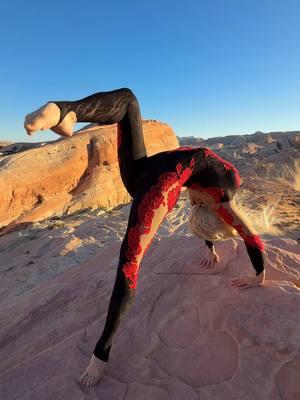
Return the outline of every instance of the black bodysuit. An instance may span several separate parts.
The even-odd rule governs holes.
[[[107,316],[103,332],[94,349],[94,355],[104,361],[108,361],[113,337],[134,298],[137,284],[138,272],[142,259],[149,247],[157,230],[164,218],[173,208],[176,203],[183,186],[208,193],[219,206],[218,213],[225,221],[233,226],[243,238],[252,263],[257,275],[264,270],[263,243],[258,235],[248,235],[244,233],[242,226],[233,224],[233,218],[221,204],[232,200],[240,184],[240,177],[235,167],[208,148],[202,147],[181,147],[174,150],[164,151],[148,157],[145,149],[140,111],[138,101],[130,89],[124,88],[108,92],[100,92],[76,101],[52,101],[62,110],[58,125],[69,111],[75,111],[78,122],[92,122],[100,125],[118,123],[118,156],[121,177],[127,190],[133,198],[126,233],[121,245],[119,262]],[[211,247],[213,243],[206,241],[207,246]]]

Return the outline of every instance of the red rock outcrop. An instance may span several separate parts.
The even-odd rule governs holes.
[[[61,139],[45,144],[39,144],[19,146],[13,144],[1,150],[3,155],[0,159],[0,226],[7,226],[1,232],[6,232],[14,227],[19,226],[54,216],[73,213],[86,208],[101,208],[108,209],[130,201],[131,197],[125,188],[121,180],[117,155],[117,125],[103,126],[92,124],[77,132],[72,138]],[[143,122],[146,149],[149,156],[161,151],[179,147],[177,139],[169,125],[150,120]],[[15,148],[17,153],[13,154]]]

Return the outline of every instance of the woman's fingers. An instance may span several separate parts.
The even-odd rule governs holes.
[[[232,284],[233,286],[238,287],[246,286],[248,284],[245,282],[242,282],[238,283]]]
[[[213,266],[213,258],[212,254],[209,254],[208,259],[208,267],[210,270]]]
[[[206,259],[207,258],[203,257],[202,258],[200,261],[200,265],[203,267],[206,261]]]
[[[236,278],[232,279],[232,286],[237,287],[241,290],[242,290],[246,289],[250,287],[249,282],[244,278]]]
[[[210,268],[213,268],[215,261],[215,259],[213,255],[211,255],[210,258]]]
[[[213,258],[211,254],[209,254],[203,259],[203,263],[202,265],[204,269],[211,269],[213,266],[214,262]]]
[[[232,286],[239,287],[240,289],[244,289],[254,287],[260,286],[263,284],[264,280],[264,275],[260,276],[262,277],[254,276],[247,276],[243,278],[236,278],[232,279]]]
[[[238,278],[234,278],[233,277],[232,282],[241,282],[241,281],[245,282],[245,280],[246,279],[242,278],[236,277]]]
[[[208,261],[209,261],[207,257],[204,262],[204,268],[207,269],[208,267]]]
[[[240,286],[240,290],[242,290],[252,287],[248,284],[247,284],[243,286]]]
[[[236,282],[231,285],[233,286],[240,286],[247,285],[247,282]]]
[[[207,268],[207,258],[205,257],[203,257],[200,262],[201,267],[205,269]]]
[[[242,286],[247,284],[247,282],[243,279],[237,278],[232,280],[232,285],[235,286]]]
[[[211,260],[210,256],[207,260],[207,269],[210,269],[211,267]]]
[[[210,251],[206,254],[208,255],[203,256],[201,260],[200,261],[200,266],[205,269],[210,269],[214,267],[215,262],[219,262],[219,258],[217,254]]]

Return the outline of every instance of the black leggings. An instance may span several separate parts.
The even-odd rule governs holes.
[[[92,122],[100,124],[107,124],[118,123],[118,153],[121,175],[126,188],[133,198],[126,232],[121,246],[118,266],[104,329],[96,345],[93,353],[98,358],[104,361],[108,361],[114,335],[121,321],[125,316],[135,296],[139,269],[141,262],[165,216],[172,210],[178,199],[182,185],[207,193],[218,203],[226,202],[232,199],[235,194],[240,183],[238,172],[232,164],[222,159],[209,149],[199,147],[195,148],[183,147],[173,150],[161,152],[148,158],[143,140],[142,124],[138,102],[131,90],[123,88],[109,92],[100,92],[77,101],[54,101],[60,107],[61,113],[60,123],[68,112],[72,111],[76,112],[78,122]],[[248,239],[250,249],[256,258],[255,264],[259,273],[263,268],[263,260],[261,256],[261,244],[258,237]],[[244,234],[245,243],[248,240]]]
[[[120,173],[125,187],[132,197],[134,196],[137,174],[143,161],[136,161],[147,157],[143,134],[141,116],[138,102],[131,89],[123,88],[107,92],[99,92],[79,100],[75,101],[52,101],[59,107],[61,112],[58,126],[69,111],[75,111],[78,122],[93,122],[102,125],[118,123],[118,156],[120,168]]]

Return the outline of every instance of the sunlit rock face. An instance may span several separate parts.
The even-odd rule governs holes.
[[[121,178],[117,156],[117,125],[101,127],[97,125],[89,125],[70,138],[47,143],[15,143],[1,149],[0,166],[0,226],[10,225],[8,229],[28,223],[56,216],[70,214],[88,208],[98,208],[109,209],[130,201],[131,197],[124,186]],[[179,144],[173,131],[168,125],[155,121],[143,121],[144,138],[148,156],[161,151],[177,148]]]
[[[242,153],[253,154],[257,153],[262,146],[260,146],[254,143],[247,143],[242,149]]]
[[[199,145],[201,146],[204,142],[205,140],[199,137],[190,136],[186,136],[184,137],[177,137],[179,141],[181,146],[194,146]]]

